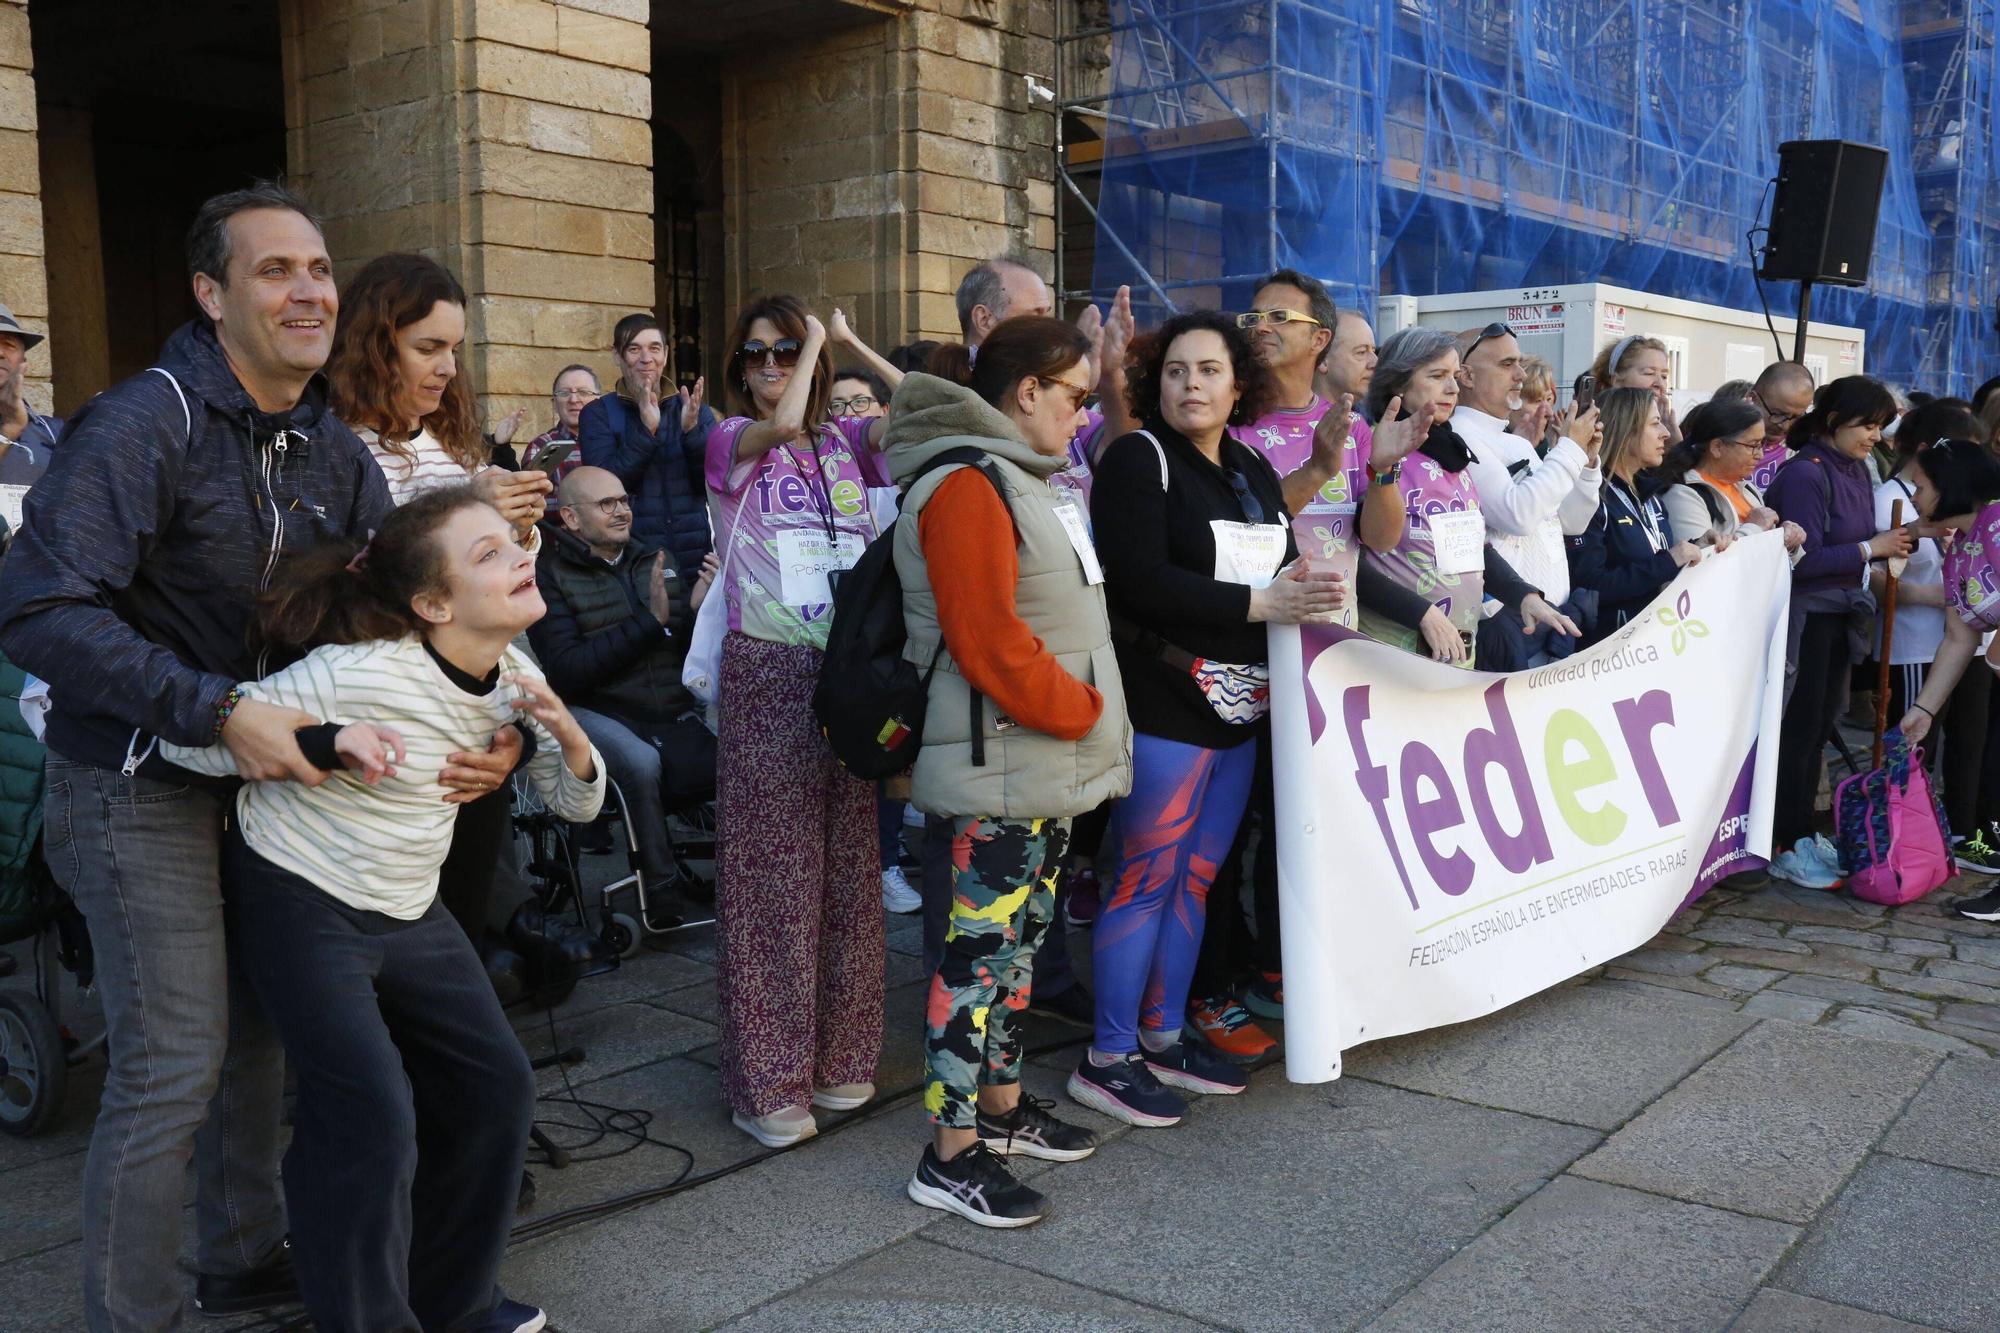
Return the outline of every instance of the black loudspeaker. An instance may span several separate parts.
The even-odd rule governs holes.
[[[1761,276],[1772,281],[1799,281],[1862,287],[1867,281],[1887,160],[1885,149],[1838,140],[1788,141],[1779,146],[1779,170]]]

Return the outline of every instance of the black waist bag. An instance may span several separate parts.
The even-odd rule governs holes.
[[[816,720],[837,758],[855,777],[873,781],[893,776],[911,767],[920,748],[931,680],[944,647],[942,638],[924,670],[904,658],[907,635],[900,579],[894,563],[894,524],[869,545],[853,568],[838,576],[834,591],[834,611],[812,701]],[[998,470],[980,449],[964,445],[938,454],[910,479],[909,487],[939,467],[963,464],[974,467],[990,481],[1005,507],[1007,497]],[[975,744],[978,736],[979,699],[974,692]]]

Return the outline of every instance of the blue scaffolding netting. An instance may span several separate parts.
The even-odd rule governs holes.
[[[1890,151],[1869,281],[1862,289],[1815,288],[1813,317],[1866,329],[1871,371],[1906,386],[1964,394],[2000,366],[1990,306],[2000,260],[2000,163],[1993,140],[1997,0],[1109,0],[1103,94],[1065,148],[1065,185],[1098,208],[1091,292],[1101,297],[1128,283],[1143,304],[1243,306],[1260,275],[1288,265],[1322,277],[1342,299],[1369,307],[1379,292],[1419,295],[1596,281],[1746,310],[1760,309],[1749,233],[1767,220],[1778,145],[1788,139],[1847,139]],[[1774,314],[1796,312],[1794,284],[1763,284]]]

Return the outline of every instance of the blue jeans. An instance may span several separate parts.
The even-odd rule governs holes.
[[[713,738],[698,720],[688,719],[656,729],[656,735],[610,715],[572,706],[571,713],[603,758],[608,776],[618,787],[637,848],[639,867],[650,889],[661,889],[676,879],[676,865],[665,821],[667,802],[693,799],[713,790],[715,778],[715,750]]]
[[[205,1272],[233,1275],[255,1267],[271,1255],[286,1231],[275,1178],[284,1064],[278,1043],[226,948],[218,855],[228,797],[213,790],[149,780],[70,761],[50,752],[44,802],[46,855],[53,873],[88,921],[107,1028],[109,1069],[85,1165],[82,1256],[86,1318],[93,1332],[170,1329],[180,1325],[185,1283],[177,1265],[185,1171],[191,1154],[197,1162],[197,1265]]]
[[[439,900],[411,922],[349,906],[255,853],[233,832],[224,846],[230,930],[242,949],[244,970],[275,1023],[299,1079],[294,1134],[283,1172],[299,1280],[307,1310],[321,1329],[453,1329],[493,1308],[533,1116],[535,1078],[469,939]]]

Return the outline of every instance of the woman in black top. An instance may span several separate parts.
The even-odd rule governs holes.
[[[1604,478],[1600,508],[1584,532],[1567,540],[1573,588],[1595,592],[1599,603],[1595,627],[1587,642],[1594,644],[1611,635],[1646,608],[1682,567],[1699,562],[1704,548],[1676,537],[1657,488],[1646,476],[1665,459],[1668,430],[1653,393],[1645,388],[1608,389],[1598,400],[1604,433],[1601,461]]]
[[[1203,929],[1207,890],[1234,837],[1249,793],[1268,706],[1268,656],[1263,622],[1291,623],[1332,616],[1344,593],[1334,574],[1297,558],[1278,477],[1261,453],[1230,438],[1225,427],[1260,415],[1268,373],[1233,320],[1205,311],[1179,315],[1132,347],[1126,373],[1130,407],[1144,428],[1114,441],[1097,460],[1092,501],[1093,524],[1134,734],[1133,792],[1115,807],[1106,845],[1118,849],[1094,940],[1097,1039],[1067,1084],[1072,1098],[1130,1124],[1153,1126],[1176,1124],[1186,1104],[1163,1084],[1196,1092],[1234,1093],[1246,1086],[1243,1074],[1181,1037],[1182,1018]]]

